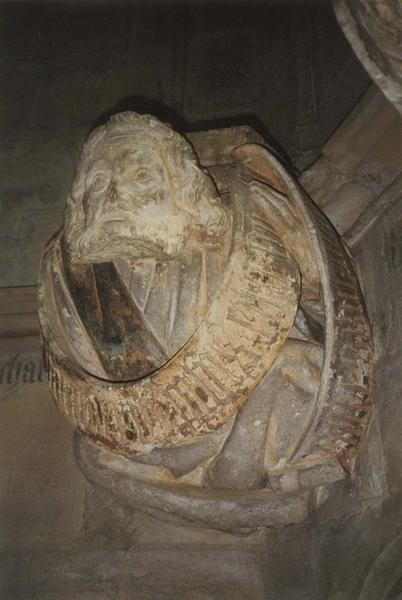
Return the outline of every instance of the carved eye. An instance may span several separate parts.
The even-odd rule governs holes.
[[[109,183],[109,177],[106,175],[101,173],[97,173],[93,178],[91,187],[92,189],[97,191],[103,189],[107,187]]]
[[[146,169],[139,169],[136,173],[134,177],[135,181],[141,184],[145,184],[149,182],[151,180],[151,176],[150,172]]]

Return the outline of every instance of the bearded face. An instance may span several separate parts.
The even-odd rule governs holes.
[[[69,244],[70,255],[73,262],[86,263],[107,262],[117,260],[125,260],[131,263],[143,258],[154,258],[159,261],[171,260],[182,252],[195,231],[208,230],[212,236],[220,236],[228,226],[227,216],[209,176],[202,172],[195,163],[190,165],[191,177],[188,172],[183,178],[173,170],[164,150],[153,143],[146,143],[143,138],[135,144],[129,138],[124,141],[118,138],[112,142],[89,164],[85,174],[85,190],[82,203],[84,217],[79,227],[70,235]]]

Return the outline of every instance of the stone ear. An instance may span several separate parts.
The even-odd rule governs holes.
[[[232,151],[233,156],[242,167],[245,173],[267,184],[272,188],[285,195],[288,195],[288,189],[281,175],[271,159],[271,153],[264,147],[258,144],[252,143],[248,143],[235,147]]]

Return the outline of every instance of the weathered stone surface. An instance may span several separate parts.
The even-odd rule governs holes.
[[[240,410],[236,418],[236,422],[223,447],[208,470],[208,484],[215,487],[248,489],[265,487],[276,465],[289,461],[300,441],[299,436],[304,434],[304,427],[299,423],[304,421],[307,427],[316,408],[315,404],[321,373],[323,354],[321,347],[302,341],[288,340],[282,352],[253,395]]]
[[[85,144],[71,193],[67,198],[64,228],[47,247],[41,271],[39,293],[46,370],[57,405],[79,431],[104,447],[102,451],[81,441],[78,445],[79,462],[88,479],[120,496],[127,505],[163,515],[164,510],[200,525],[232,530],[300,521],[321,501],[316,489],[354,473],[355,460],[370,414],[370,335],[359,287],[349,259],[333,228],[279,163],[249,128],[216,130],[192,136],[193,149],[186,140],[151,116],[124,112],[93,132]]]
[[[78,443],[78,464],[89,481],[109,491],[120,502],[128,508],[141,510],[149,514],[176,524],[190,524],[194,526],[215,528],[224,531],[247,531],[260,527],[277,526],[304,521],[309,514],[309,506],[311,498],[309,491],[303,490],[292,494],[286,493],[278,494],[266,489],[261,489],[251,492],[236,490],[213,489],[174,481],[166,476],[158,477],[156,472],[146,474],[139,469],[137,463],[81,439]]]
[[[345,34],[356,54],[374,81],[382,90],[389,100],[394,104],[398,111],[402,114],[402,9],[399,2],[391,0],[334,0],[335,10],[339,22]]]
[[[19,479],[21,483],[2,489],[2,524],[10,519],[10,507],[18,506],[23,482],[29,484],[28,502],[24,502],[23,527],[15,527],[1,558],[1,596],[8,600],[42,599],[117,598],[121,600],[188,597],[218,600],[232,598],[304,600],[327,598],[331,600],[396,599],[400,593],[400,553],[398,533],[401,521],[401,471],[400,466],[401,388],[400,350],[401,346],[400,287],[402,259],[400,191],[371,216],[370,227],[363,229],[353,245],[352,251],[363,288],[375,341],[375,365],[373,388],[377,415],[369,429],[366,449],[355,482],[341,481],[333,487],[330,497],[320,506],[310,520],[286,527],[270,529],[243,536],[170,524],[122,506],[107,489],[103,494],[91,485],[86,495],[83,519],[83,495],[79,488],[83,479],[68,458],[73,478],[66,477],[66,453],[70,434],[52,405],[49,392],[41,386],[40,410],[35,385],[23,380],[31,373],[30,362],[40,367],[38,347],[30,348],[30,341],[24,337],[14,340],[2,338],[2,348],[18,359],[8,365],[3,375],[12,382],[0,387],[4,416],[0,428],[8,445],[3,454],[2,476],[9,481]],[[9,310],[1,323],[23,336],[25,316],[21,323]],[[37,448],[42,448],[43,474],[48,477],[46,486],[36,469]],[[15,299],[15,308],[29,316],[35,307],[29,300],[25,309]],[[338,155],[347,165],[347,153],[355,150],[351,143]],[[66,432],[56,439],[41,425]],[[21,401],[17,412],[8,401],[17,396]],[[40,435],[26,435],[38,426]],[[6,460],[12,447],[15,458]],[[19,289],[17,297],[23,297],[24,290]],[[326,496],[321,487],[321,502]],[[5,418],[10,410],[13,418]]]
[[[120,305],[111,312],[100,333],[96,329],[100,315],[109,310],[110,301],[103,306],[102,300],[111,284],[116,294],[118,281],[112,284],[113,273],[101,280],[99,271],[94,288],[89,271],[76,273],[74,281],[81,282],[81,298],[91,298],[91,304],[79,316],[87,335],[94,339],[94,348],[103,362],[104,374],[97,372],[87,359],[86,369],[106,379],[128,378],[113,372],[116,351],[122,352],[119,364],[132,365],[131,379],[150,373],[146,380],[111,388],[109,383],[100,381],[88,384],[103,387],[103,401],[96,390],[87,392],[100,403],[102,415],[98,426],[84,406],[82,413],[92,436],[103,439],[129,453],[149,447],[185,440],[216,429],[223,424],[256,385],[273,360],[293,322],[298,292],[297,268],[276,235],[265,222],[257,207],[254,220],[245,214],[245,188],[232,192],[232,207],[221,205],[211,179],[199,169],[191,147],[167,128],[151,118],[127,114],[114,119],[109,125],[110,141],[106,130],[101,130],[93,136],[84,150],[81,168],[77,175],[75,187],[69,200],[65,233],[58,246],[50,247],[44,263],[44,286],[41,296],[47,312],[54,301],[59,313],[60,333],[43,320],[43,325],[50,334],[68,342],[70,334],[63,324],[62,307],[68,306],[65,294],[61,295],[56,287],[54,300],[46,286],[54,271],[55,286],[64,280],[62,269],[70,269],[70,262],[121,260],[135,267],[144,260],[154,260],[156,272],[166,264],[173,264],[180,276],[188,256],[201,255],[201,273],[189,262],[184,280],[193,281],[193,286],[184,294],[180,278],[160,279],[151,275],[149,298],[155,292],[161,300],[166,294],[174,299],[170,319],[170,331],[179,319],[187,320],[187,336],[181,339],[181,346],[165,346],[165,356],[157,357],[153,367],[141,362],[155,354],[149,346],[143,346],[165,317],[155,306],[152,312],[142,311],[146,329],[141,342],[141,324],[136,324],[137,334],[128,329],[138,310],[135,298],[119,300]],[[106,157],[99,172],[104,182],[92,200],[81,186],[88,169],[97,176],[92,164],[102,160],[107,144],[121,152],[131,143],[132,155],[128,154],[127,167],[118,162],[108,170]],[[160,167],[162,180],[154,182],[149,171],[137,164],[137,153],[165,142],[166,155],[153,151]],[[115,395],[116,390],[120,397],[121,406],[127,405],[127,393],[136,397],[129,410],[139,410],[139,419],[133,412],[122,429],[119,424],[113,438],[107,432],[108,410],[113,411],[116,424],[121,421]],[[254,295],[263,297],[265,288],[273,298],[261,310],[257,305],[251,318],[243,317],[244,306]],[[126,188],[115,190],[116,168],[122,170]],[[57,345],[49,348],[49,362],[59,362]],[[116,339],[107,345],[108,325]],[[214,273],[225,270],[224,281],[218,281]],[[83,301],[72,297],[73,303],[79,312]],[[118,324],[119,312],[126,313],[124,325]],[[70,275],[67,286],[72,291],[76,285]],[[150,397],[155,406],[146,417]],[[133,349],[120,349],[124,343],[134,344]],[[137,130],[143,135],[135,147]],[[192,206],[187,198],[193,195],[197,200]],[[278,299],[289,298],[280,309]],[[85,219],[80,213],[85,207],[89,212]],[[144,226],[138,228],[137,219],[144,219]],[[109,236],[109,243],[104,247],[104,235]],[[244,288],[241,298],[237,298],[240,286]],[[180,349],[173,362],[166,362]],[[137,184],[139,175],[148,179]],[[238,361],[237,370],[228,364]],[[162,167],[164,158],[171,166]],[[267,241],[260,246],[260,235]],[[126,254],[119,252],[119,247],[126,248]],[[68,385],[75,387],[74,376]],[[145,133],[151,141],[143,142]],[[232,247],[228,257],[229,239]],[[77,404],[73,413],[78,417]],[[155,370],[166,363],[165,369]],[[79,321],[73,330],[80,329]],[[104,347],[111,357],[104,355]]]
[[[348,244],[353,244],[371,224],[386,206],[391,205],[397,195],[402,167],[400,157],[402,153],[402,122],[399,114],[376,87],[372,86],[363,97],[357,107],[342,124],[323,148],[321,158],[309,169],[303,173],[300,180],[303,186],[328,217],[341,235],[343,235]]]
[[[396,535],[401,523],[400,415],[400,279],[400,182],[396,179],[377,204],[377,191],[393,172],[380,169],[363,170],[356,192],[332,194],[335,218],[349,226],[369,198],[371,207],[358,226],[358,236],[349,235],[376,341],[376,365],[373,387],[380,423],[369,430],[368,453],[364,457],[362,481],[369,484],[360,503],[346,482],[320,508],[311,521],[265,532],[258,545],[246,538],[200,529],[178,528],[134,511],[129,517],[108,492],[96,499],[86,496],[86,514],[81,533],[77,521],[69,529],[70,516],[82,513],[82,493],[72,494],[70,488],[78,488],[82,477],[64,478],[65,450],[69,433],[61,444],[40,428],[40,436],[27,435],[27,430],[45,425],[68,432],[52,406],[49,393],[41,387],[41,402],[26,379],[39,373],[39,354],[27,352],[30,343],[23,337],[19,348],[12,346],[9,339],[1,339],[2,346],[20,359],[8,363],[3,375],[19,386],[18,397],[30,392],[17,411],[6,401],[17,393],[7,384],[3,388],[4,416],[0,428],[8,444],[11,435],[25,443],[6,446],[1,473],[11,481],[18,477],[23,482],[1,491],[9,495],[0,518],[2,524],[10,519],[9,506],[18,506],[24,480],[29,486],[28,502],[24,502],[23,527],[15,528],[1,560],[1,596],[8,600],[100,598],[195,598],[212,599],[232,598],[304,600],[355,600],[359,597],[392,600],[400,596],[400,549]],[[183,80],[161,61],[178,37],[167,34],[162,49],[153,47],[151,2],[146,27],[132,26],[130,61],[122,65],[124,30],[97,3],[75,12],[71,2],[62,16],[55,19],[55,8],[66,4],[26,4],[4,3],[8,11],[19,12],[9,28],[9,40],[18,51],[18,58],[4,74],[4,97],[10,91],[10,111],[1,121],[11,123],[2,136],[4,169],[1,226],[1,283],[11,286],[34,282],[41,241],[61,220],[61,207],[76,157],[76,145],[94,121],[93,106],[100,114],[122,97],[135,92],[168,98],[168,104],[183,96]],[[364,88],[364,77],[335,40],[343,34],[326,26],[322,13],[330,13],[330,4],[314,3],[307,14],[303,2],[302,9],[306,26],[300,33],[298,48],[304,51],[298,69],[309,57],[313,66],[311,79],[305,80],[306,69],[300,71],[300,85],[296,93],[294,85],[293,36],[287,13],[282,24],[275,19],[260,18],[265,47],[259,46],[266,74],[259,79],[263,121],[288,150],[286,132],[293,130],[292,105],[298,124],[299,160],[319,154],[321,141],[344,116]],[[386,126],[387,106],[385,102],[370,112],[361,144],[355,131],[335,159],[353,170],[358,154],[375,162],[383,156],[394,167],[401,152],[395,149],[396,119]],[[30,84],[45,59],[48,70],[61,70],[67,59],[71,67],[62,72],[72,85],[58,84],[64,94],[46,95],[53,78],[38,79],[34,97]],[[49,107],[53,119],[41,121],[42,134],[35,129],[36,112],[26,114],[31,101]],[[28,321],[9,312],[0,325],[2,331],[22,333]],[[56,203],[57,210],[32,213],[21,237],[18,226],[26,208],[35,208]],[[38,448],[44,448],[41,458],[48,478],[46,486],[35,467]],[[91,66],[97,90],[79,83],[89,74],[80,64]],[[138,109],[137,99],[121,101],[118,109]],[[326,171],[318,194],[324,198],[331,173]],[[49,30],[53,38],[54,61],[47,51]],[[102,43],[109,53],[117,46],[114,60],[102,53]],[[289,43],[286,58],[280,47],[279,38]],[[384,498],[384,479],[389,479],[389,499]],[[12,61],[13,46],[4,51],[4,59]],[[225,113],[233,109],[229,88]],[[73,530],[79,537],[72,543],[65,540]],[[185,45],[180,37],[181,55],[186,59]],[[44,218],[50,227],[34,225]],[[29,47],[30,52],[21,56],[21,46]],[[202,93],[208,94],[208,86],[202,80]],[[71,53],[71,38],[79,51]],[[98,15],[95,28],[91,28],[95,11]],[[37,483],[47,496],[35,492]],[[65,135],[72,138],[71,148],[66,144]],[[53,140],[53,124],[60,136]],[[184,96],[196,92],[184,87]],[[230,18],[226,6],[222,20]],[[382,438],[386,455],[381,459]],[[56,530],[57,542],[49,542]],[[370,494],[376,493],[375,509]],[[95,32],[102,31],[101,44]],[[71,103],[81,104],[71,112]],[[7,459],[10,449],[16,457]],[[63,44],[54,44],[63,35]]]
[[[305,166],[305,157],[318,157],[321,146],[366,89],[369,79],[339,28],[330,3],[316,3],[309,9],[297,2],[239,3],[234,12],[212,3],[158,2],[40,2],[22,1],[1,4],[1,53],[0,76],[3,92],[0,104],[1,141],[0,260],[0,279],[3,286],[35,285],[42,250],[54,230],[62,224],[63,205],[78,156],[78,150],[87,133],[114,113],[125,110],[152,112],[161,119],[174,123],[182,131],[245,123],[257,128],[278,149],[290,156],[299,169]],[[316,136],[311,150],[310,135],[303,144],[299,132],[315,126]],[[311,85],[303,85],[305,71],[311,74]],[[28,226],[22,222],[27,207],[30,212]],[[215,59],[204,60],[214,52]]]

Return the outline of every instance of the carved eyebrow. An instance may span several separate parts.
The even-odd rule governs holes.
[[[89,175],[87,179],[87,184],[91,185],[95,183],[99,183],[99,180],[104,181],[105,186],[111,179],[111,173],[106,172],[103,170],[93,170]]]
[[[103,169],[97,168],[99,169],[93,169],[90,174],[93,177],[103,176],[106,178],[110,178],[111,174],[111,172],[112,171]]]
[[[151,173],[151,169],[148,167],[144,165],[138,165],[140,166],[136,167],[135,172],[138,172],[143,171],[149,173]],[[154,170],[153,168],[152,170]]]
[[[89,174],[106,174],[110,173],[111,169],[109,162],[103,158],[99,158],[98,160],[95,160],[89,168],[88,171]]]

